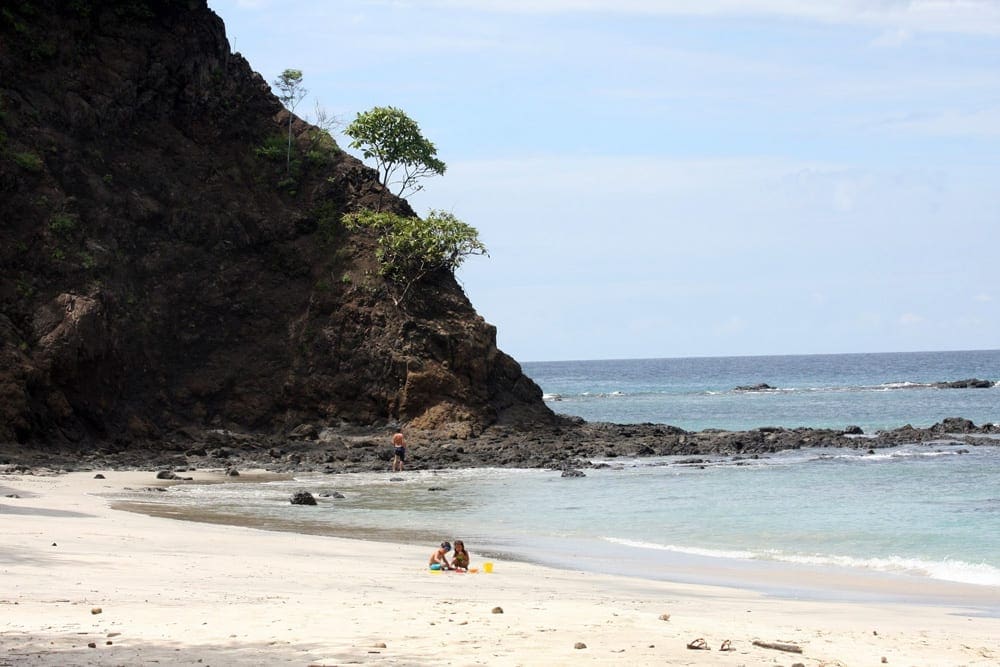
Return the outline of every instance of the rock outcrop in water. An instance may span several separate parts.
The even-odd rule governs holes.
[[[980,388],[991,388],[996,386],[996,382],[988,380],[973,378],[963,380],[934,383],[933,387],[942,388],[957,389]]]
[[[545,423],[554,419],[539,390],[514,360],[496,348],[494,328],[477,315],[451,274],[434,274],[399,308],[386,295],[386,284],[375,272],[372,238],[343,231],[340,215],[372,205],[382,189],[375,174],[308,124],[294,118],[295,160],[287,173],[283,139],[288,117],[266,83],[227,42],[223,23],[202,0],[26,0],[3,5],[0,23],[0,442],[124,447],[137,442],[155,449],[189,428],[264,434],[285,433],[305,422],[368,424],[407,420],[413,427],[440,428],[464,438],[493,423]],[[412,214],[406,201],[387,198],[398,213]]]
[[[569,470],[614,464],[616,459],[684,456],[671,465],[745,464],[782,450],[846,448],[874,453],[877,449],[905,445],[978,447],[1000,445],[1000,424],[977,425],[964,418],[951,418],[927,428],[904,427],[865,435],[856,426],[844,430],[766,427],[745,431],[706,430],[695,433],[664,424],[632,424],[588,423],[564,417],[555,424],[524,427],[497,424],[468,439],[450,438],[438,431],[409,432],[407,471],[440,468],[488,467],[524,467]],[[63,469],[134,468],[170,468],[183,471],[190,468],[243,469],[262,468],[278,472],[312,472],[389,471],[392,452],[388,431],[345,427],[320,429],[312,438],[293,440],[283,437],[257,437],[223,431],[191,432],[189,441],[182,438],[165,442],[159,449],[132,449],[123,451],[107,448],[83,455],[73,451],[28,451],[6,452],[0,445],[0,463],[24,470],[40,467]]]

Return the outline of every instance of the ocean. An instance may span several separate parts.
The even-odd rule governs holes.
[[[927,427],[948,417],[964,417],[978,424],[1000,420],[1000,389],[941,389],[934,384],[969,379],[1000,380],[1000,350],[985,351],[692,358],[633,360],[533,362],[522,363],[525,373],[539,384],[550,407],[556,412],[579,416],[587,420],[620,423],[667,423],[689,430],[712,428],[746,430],[765,426],[838,428],[856,424],[867,432],[904,426]],[[771,389],[741,392],[735,388],[767,384]]]
[[[272,529],[424,544],[430,549],[442,539],[463,539],[476,560],[514,558],[566,568],[757,588],[770,594],[848,598],[870,596],[873,578],[893,584],[898,599],[943,601],[929,592],[944,582],[974,586],[981,613],[1000,614],[1000,439],[985,435],[971,445],[950,440],[875,450],[795,450],[743,461],[724,457],[674,457],[601,460],[581,478],[563,478],[558,471],[494,469],[300,475],[289,481],[173,486],[167,494],[131,493],[121,499],[152,513]],[[887,428],[930,425],[946,417],[963,416],[979,423],[1000,421],[999,389],[937,389],[933,383],[971,378],[996,379],[1000,376],[1000,351],[941,353],[526,363],[523,369],[539,383],[555,410],[594,421],[670,423],[687,429],[792,426]],[[288,497],[299,489],[321,496],[317,507],[291,506]],[[734,387],[761,383],[776,389],[746,392]]]

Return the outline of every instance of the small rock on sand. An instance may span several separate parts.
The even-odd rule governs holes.
[[[504,612],[502,608],[498,606],[492,609],[492,613],[497,614],[503,614]]]
[[[94,615],[101,614],[103,609],[99,607],[95,607],[91,609],[91,613]]]
[[[670,619],[670,614],[666,613],[659,615],[659,620],[665,621],[669,621]]]
[[[574,646],[575,649],[586,649],[587,647],[585,643],[581,642],[576,642]]]

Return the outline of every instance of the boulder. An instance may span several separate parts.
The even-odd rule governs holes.
[[[317,505],[317,501],[312,494],[306,491],[298,491],[291,496],[290,503],[294,505]]]

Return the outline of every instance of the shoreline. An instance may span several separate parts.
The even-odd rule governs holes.
[[[0,487],[21,497],[0,499],[5,538],[0,549],[0,566],[9,585],[0,602],[9,621],[0,633],[0,659],[21,665],[176,664],[246,665],[253,664],[474,664],[605,663],[625,658],[637,664],[755,664],[784,660],[826,665],[879,663],[914,665],[992,665],[1000,659],[994,638],[1000,634],[1000,619],[977,615],[962,606],[900,602],[779,599],[746,589],[575,571],[497,559],[494,574],[430,576],[425,568],[427,548],[173,520],[113,510],[104,494],[153,483],[149,471],[104,471],[104,481],[82,472],[49,476],[2,475]],[[797,644],[804,652],[798,657],[752,644],[754,640]],[[685,645],[704,636],[712,651],[692,651]],[[195,471],[196,480],[219,480],[220,473]],[[727,638],[737,650],[730,654],[717,650]]]
[[[598,539],[578,540],[568,547],[564,538],[555,549],[535,544],[500,545],[479,544],[480,559],[499,559],[566,570],[690,584],[741,588],[774,598],[825,601],[870,601],[928,606],[957,606],[975,615],[1000,618],[1000,586],[840,565],[800,563],[789,561],[696,554],[669,550],[634,550],[624,557],[621,548]],[[249,517],[192,507],[108,498],[111,509],[171,520],[239,527],[272,532],[308,535],[412,546],[435,543],[439,537],[427,530],[332,526],[319,522],[295,522],[286,517]],[[275,478],[272,474],[230,481],[219,471],[198,471],[202,474],[219,475],[219,479],[202,479],[184,483],[211,484],[232,481],[248,484]]]

